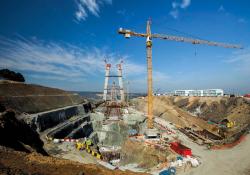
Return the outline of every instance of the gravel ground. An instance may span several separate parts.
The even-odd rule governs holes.
[[[192,142],[185,136],[181,136],[184,141],[183,143],[189,147],[192,148],[193,154],[199,156],[201,159],[202,163],[199,167],[195,168],[192,168],[190,171],[186,172],[181,172],[180,175],[206,175],[210,174],[217,175],[224,175],[222,174],[231,175],[237,175],[246,174],[249,169],[250,163],[250,150],[249,152],[250,144],[250,136],[249,133],[244,141],[243,141],[238,145],[230,149],[220,150],[208,150],[204,147],[198,145]]]

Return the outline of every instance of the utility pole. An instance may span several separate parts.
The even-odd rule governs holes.
[[[183,37],[170,35],[156,34],[151,34],[151,19],[147,21],[146,33],[139,33],[126,29],[120,28],[117,33],[124,35],[125,38],[129,38],[132,36],[141,37],[145,37],[146,41],[147,65],[148,81],[147,79],[148,91],[147,89],[148,97],[148,121],[147,125],[148,129],[152,129],[154,128],[153,123],[153,102],[152,81],[152,39],[155,38],[166,40],[181,42],[187,42],[193,44],[205,44],[211,46],[215,46],[227,48],[243,48],[239,45],[235,45],[210,41],[198,39],[190,38]]]

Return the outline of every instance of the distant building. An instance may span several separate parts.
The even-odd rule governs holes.
[[[224,95],[224,91],[221,89],[206,89],[204,90],[176,90],[174,91],[174,95],[179,96],[222,96]]]

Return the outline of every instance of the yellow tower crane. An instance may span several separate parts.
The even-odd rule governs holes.
[[[147,92],[148,98],[148,104],[147,102],[148,108],[148,121],[147,125],[148,129],[152,129],[154,128],[153,121],[153,106],[152,77],[152,40],[153,38],[157,38],[166,40],[182,42],[187,42],[193,44],[206,44],[206,45],[222,47],[227,48],[237,48],[241,49],[243,48],[239,45],[234,45],[225,43],[221,43],[205,40],[190,38],[183,37],[170,35],[156,34],[151,34],[151,20],[147,21],[146,33],[139,33],[129,30],[121,28],[118,31],[119,34],[124,34],[125,38],[129,38],[132,36],[141,37],[145,37],[146,39],[147,59],[147,74],[148,72],[147,81],[148,88]]]

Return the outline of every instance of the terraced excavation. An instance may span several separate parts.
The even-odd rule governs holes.
[[[47,170],[28,168],[30,163],[39,165],[41,159],[46,162],[54,161],[60,164],[49,165],[56,174],[63,171],[55,171],[56,167],[72,165],[73,172],[80,171],[90,173],[88,169],[93,169],[100,174],[105,173],[131,173],[144,173],[157,174],[172,167],[177,174],[189,173],[194,172],[210,162],[210,158],[207,158],[219,149],[223,151],[217,154],[223,154],[229,149],[237,149],[238,144],[244,144],[244,138],[247,133],[249,128],[250,108],[249,101],[243,98],[217,97],[154,97],[154,125],[157,129],[157,136],[149,135],[147,129],[146,105],[147,98],[143,97],[133,99],[129,106],[122,107],[120,120],[117,118],[107,117],[105,104],[101,101],[89,102],[84,98],[81,103],[75,104],[69,103],[62,107],[61,104],[54,104],[54,109],[46,110],[46,106],[37,113],[31,113],[29,108],[35,106],[43,106],[45,98],[51,99],[56,98],[60,95],[62,99],[71,96],[63,91],[43,87],[41,88],[33,85],[11,84],[5,82],[1,85],[13,88],[8,90],[9,92],[2,95],[1,102],[3,109],[1,115],[1,133],[4,134],[0,137],[5,139],[1,141],[1,153],[3,157],[1,160],[2,172],[10,171],[13,175],[18,172],[36,172],[44,174],[48,174]],[[14,109],[15,98],[12,93],[21,87],[19,86],[23,86],[22,91],[18,100],[24,107],[20,112],[20,108]],[[6,161],[11,157],[18,157],[22,155],[28,157],[23,160],[28,162],[21,166],[18,162]],[[41,96],[36,93],[44,93],[45,88],[48,91],[54,91],[57,95]],[[181,143],[186,150],[182,150],[182,152],[173,146],[177,143]],[[27,94],[26,86],[28,91],[31,88],[37,88],[36,92],[32,92],[32,94]],[[31,95],[38,99],[34,102],[29,99]],[[9,135],[11,130],[17,131],[18,134]],[[234,126],[226,126],[231,122]],[[28,97],[30,103],[25,103]],[[201,151],[202,148],[210,150],[205,151]],[[17,150],[11,153],[11,149]],[[180,165],[180,156],[182,161],[181,166]],[[74,97],[80,99],[76,94]],[[74,166],[81,167],[75,169]],[[210,113],[211,109],[215,112]],[[17,152],[23,151],[27,153]],[[33,139],[30,139],[32,134]]]

